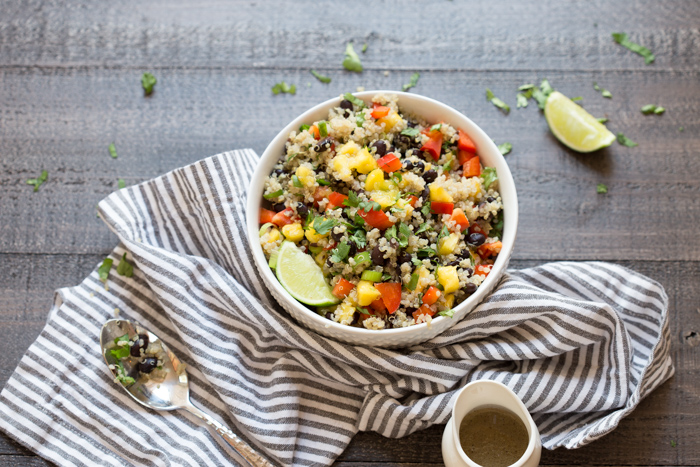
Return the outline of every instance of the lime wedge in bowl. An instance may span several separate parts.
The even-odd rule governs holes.
[[[579,152],[586,153],[610,146],[615,139],[615,135],[585,110],[570,99],[559,92],[555,91],[550,94],[544,108],[545,117],[551,131],[559,141],[571,149]]]
[[[333,295],[330,286],[326,281],[321,268],[316,263],[312,257],[299,249],[293,242],[285,241],[280,248],[277,258],[276,275],[282,286],[297,300],[307,305],[316,306],[327,306],[339,303],[339,299]]]

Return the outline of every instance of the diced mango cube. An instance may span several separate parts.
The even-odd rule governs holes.
[[[444,294],[445,306],[449,309],[451,309],[453,307],[454,303],[454,295],[452,294],[446,294],[445,296]]]
[[[365,190],[370,191],[380,189],[379,184],[384,182],[384,172],[380,169],[375,169],[368,174],[365,183]]]
[[[440,239],[438,246],[438,255],[447,255],[454,252],[461,236],[457,233],[453,233],[449,235]]]
[[[287,239],[295,243],[296,243],[304,238],[304,231],[300,223],[292,223],[294,224],[289,224],[282,227],[282,232]]]
[[[303,185],[308,187],[314,185],[316,181],[313,170],[305,166],[301,166],[297,168],[295,173],[299,180]]]
[[[373,283],[366,281],[361,280],[357,285],[358,304],[363,307],[368,306],[377,299],[381,297],[381,292],[374,287]]]
[[[392,109],[387,116],[377,119],[376,122],[379,125],[384,125],[384,132],[388,133],[398,124],[402,121],[401,117]]]
[[[426,287],[427,283],[424,279],[428,278],[431,272],[424,266],[420,266],[414,271],[419,275],[419,280],[417,286],[415,290],[420,293]]]
[[[413,206],[405,199],[403,198],[399,198],[399,199],[396,203],[396,207],[405,211],[405,214],[403,215],[406,219],[410,218],[414,210]]]
[[[443,286],[445,294],[450,294],[456,292],[459,288],[459,280],[457,270],[455,266],[446,266],[440,267],[437,271],[437,279],[439,283]]]
[[[267,233],[267,237],[266,242],[269,243],[273,243],[279,240],[280,238],[280,233],[278,229],[276,228],[271,228]]]
[[[435,183],[429,184],[430,196],[430,202],[441,202],[452,203],[453,199],[451,195],[446,191],[444,187],[435,185]]]
[[[354,166],[359,173],[364,174],[368,174],[373,170],[377,168],[377,164],[374,158],[366,148],[362,148],[358,155],[355,157]]]
[[[377,168],[376,161],[366,148],[361,148],[355,141],[350,141],[339,148],[332,162],[332,168],[340,179],[347,182],[352,180],[352,169],[356,169],[359,173],[366,174]]]

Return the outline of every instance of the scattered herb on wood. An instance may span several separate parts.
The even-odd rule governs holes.
[[[597,184],[596,191],[599,194],[604,194],[608,192],[608,188],[605,184],[599,183],[601,184]]]
[[[342,63],[343,66],[346,70],[359,73],[363,71],[363,67],[361,63],[360,59],[358,55],[355,51],[353,46],[351,42],[347,44],[345,52],[345,57]]]
[[[330,77],[322,75],[316,71],[314,70],[310,70],[310,73],[320,81],[324,83],[329,83],[333,80]]]
[[[30,185],[34,186],[33,192],[37,192],[42,184],[47,181],[48,177],[48,172],[45,170],[43,170],[40,175],[39,177],[27,180],[26,183]]]
[[[595,82],[593,84],[594,89],[597,91],[601,92],[601,95],[606,98],[612,98],[612,95],[610,91],[606,89],[602,88]]]
[[[506,155],[510,153],[512,149],[512,144],[508,142],[506,142],[497,146],[499,150],[502,155]]]
[[[361,50],[363,54],[364,53],[366,52],[368,48],[368,45],[369,44],[365,43],[362,48]]]
[[[626,33],[612,33],[612,36],[615,42],[638,54],[644,58],[647,65],[652,63],[655,59],[654,54],[650,50],[643,46],[634,42],[630,41]]]
[[[277,95],[281,93],[286,93],[294,95],[296,92],[296,85],[289,85],[284,81],[276,84],[271,88],[273,95]]]
[[[617,133],[617,141],[622,145],[628,147],[635,147],[639,145],[633,141],[625,136],[623,133]]]
[[[420,77],[420,75],[418,72],[414,73],[413,73],[408,84],[404,84],[402,87],[402,91],[406,92],[407,91],[412,88],[416,86]]]
[[[115,159],[118,157],[118,156],[115,145],[114,143],[111,143],[108,147],[109,152],[111,157]]]
[[[507,115],[510,111],[510,107],[503,101],[494,95],[492,91],[488,87],[486,90],[486,96],[487,100],[491,102],[495,106],[500,109]]]
[[[597,118],[597,120],[598,122],[603,124],[609,121],[609,119],[604,117],[600,118]]]
[[[143,88],[146,96],[151,95],[153,91],[155,85],[157,81],[153,74],[147,72],[142,74],[141,83]]]
[[[126,186],[125,181],[121,178],[119,178],[118,181],[118,188],[121,189],[125,188]]]
[[[660,106],[652,105],[654,104],[648,104],[650,105],[646,105],[641,108],[641,112],[645,115],[655,114],[659,115],[665,112],[665,108]]]

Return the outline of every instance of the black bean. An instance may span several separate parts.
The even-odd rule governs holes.
[[[379,266],[383,266],[384,265],[386,260],[384,257],[384,252],[380,251],[379,245],[378,245],[373,248],[373,249],[371,253],[371,258],[373,263]]]
[[[286,170],[285,170],[281,168],[278,168],[273,170],[273,174],[279,176],[286,174]]]
[[[272,205],[273,209],[275,212],[279,212],[283,211],[286,207],[284,203],[277,203]]]
[[[350,248],[349,252],[348,253],[348,257],[350,257],[355,256],[355,255],[357,252],[357,246],[354,241],[349,241],[348,244]]]
[[[486,201],[488,202],[492,202],[496,200],[496,198],[492,197],[487,197]]]
[[[326,266],[329,268],[332,268],[335,264],[332,260],[331,262],[331,258],[329,257],[326,262]]]
[[[315,153],[320,153],[329,150],[334,141],[332,137],[326,137],[318,142],[314,148]]]
[[[474,271],[473,270],[472,268],[468,268],[465,270],[469,278],[470,277],[472,276]]]
[[[449,266],[459,266],[461,262],[460,260],[456,260],[446,264]]]
[[[391,153],[396,151],[396,148],[392,145],[391,144],[387,150],[387,152]]]
[[[433,169],[431,169],[424,173],[422,176],[426,183],[431,183],[435,181],[437,177],[437,172]]]
[[[399,144],[401,144],[405,146],[407,146],[411,144],[412,140],[409,136],[405,135],[399,135],[396,140]]]
[[[462,289],[465,293],[467,295],[472,295],[477,290],[477,286],[475,284],[471,283],[469,283]]]
[[[465,249],[458,255],[460,258],[467,259],[471,259],[471,255],[469,249]]]
[[[309,211],[309,208],[304,203],[298,202],[296,208],[297,212],[302,219],[305,220],[308,215]]]
[[[342,237],[343,237],[344,233],[344,232],[337,233],[333,230],[331,234],[331,238],[337,242],[339,242]]]
[[[378,140],[373,143],[372,143],[371,147],[377,148],[376,149],[376,154],[380,156],[380,157],[386,155],[387,151],[387,146],[384,140]]]
[[[414,169],[414,164],[413,162],[409,160],[405,160],[403,164],[404,169],[409,171]]]
[[[429,198],[430,192],[428,185],[427,187],[426,185],[423,191],[420,196],[421,199],[426,200]]]
[[[407,127],[412,128],[416,127],[417,125],[417,123],[416,122],[408,121],[407,122]]]
[[[138,367],[139,371],[146,374],[150,373],[157,368],[158,363],[158,359],[155,357],[147,357],[139,362]]]
[[[419,172],[422,174],[425,168],[425,165],[421,160],[414,162],[414,169]]]
[[[149,342],[148,334],[140,334],[136,339],[135,343],[131,346],[130,351],[130,355],[134,357],[140,357],[140,350],[143,349],[145,350],[148,346]]]
[[[340,108],[344,110],[344,115],[346,118],[350,116],[351,111],[355,110],[351,101],[343,99],[340,104]]]
[[[406,311],[406,315],[410,317],[416,310],[417,312],[417,308],[409,307],[407,307],[405,313]]]
[[[409,252],[404,252],[399,255],[397,259],[399,264],[410,263],[412,262],[412,256]]]
[[[476,246],[480,246],[481,245],[485,242],[486,238],[483,234],[479,233],[472,233],[468,235],[467,240],[468,243]]]

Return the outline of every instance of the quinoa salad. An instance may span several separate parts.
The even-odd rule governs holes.
[[[283,281],[279,269],[276,275],[291,294],[314,311],[337,323],[374,330],[405,327],[429,322],[438,316],[452,317],[452,309],[474,293],[488,275],[502,247],[503,211],[496,169],[481,166],[477,147],[466,133],[444,122],[427,122],[419,116],[402,111],[398,96],[390,94],[376,94],[369,104],[348,93],[323,121],[308,122],[289,134],[284,150],[265,183],[260,219],[260,243],[271,267],[277,268],[278,257],[291,250],[314,259],[305,258],[328,289],[329,302],[320,304],[297,297]],[[306,273],[300,272],[295,282],[304,283]]]

